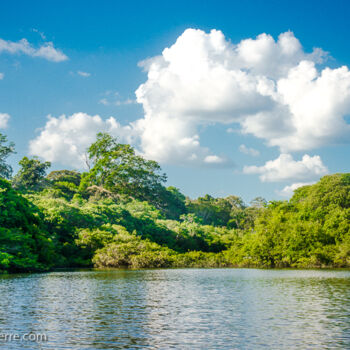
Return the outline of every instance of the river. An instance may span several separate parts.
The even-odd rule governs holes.
[[[0,332],[4,338],[0,340],[0,347],[6,349],[116,349],[120,348],[183,349],[350,349],[350,270],[274,270],[252,269],[158,269],[154,270],[95,270],[56,272],[38,274],[0,275]],[[37,338],[30,340],[22,338],[26,334],[35,334]],[[48,339],[37,339],[39,334],[44,334]],[[13,339],[15,333],[21,339]]]

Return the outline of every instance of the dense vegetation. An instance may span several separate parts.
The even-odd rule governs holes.
[[[0,271],[42,271],[59,267],[196,267],[240,266],[278,267],[350,267],[350,174],[337,174],[323,177],[317,184],[298,188],[290,201],[275,201],[268,203],[262,198],[255,198],[248,207],[239,197],[214,198],[208,195],[194,200],[187,198],[176,188],[163,186],[167,178],[156,162],[147,160],[136,154],[130,145],[120,144],[108,134],[100,134],[87,151],[88,172],[82,173],[70,170],[53,171],[46,175],[51,163],[25,157],[19,163],[20,169],[12,178],[12,169],[7,163],[7,157],[14,152],[14,145],[8,142],[6,136],[0,134]]]

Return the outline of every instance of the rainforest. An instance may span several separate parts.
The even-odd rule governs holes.
[[[61,268],[89,267],[106,268],[236,267],[292,268],[350,267],[350,174],[335,174],[322,177],[318,183],[298,188],[289,201],[267,201],[257,196],[248,206],[239,196],[232,195],[225,198],[215,198],[209,195],[193,199],[187,197],[174,187],[165,187],[166,178],[157,162],[139,156],[130,145],[118,143],[117,139],[106,133],[100,133],[86,152],[86,171],[62,170],[49,171],[51,164],[36,158],[23,157],[19,164],[19,171],[14,175],[6,159],[15,151],[14,144],[8,141],[6,135],[0,134],[0,271],[4,273],[46,271]]]

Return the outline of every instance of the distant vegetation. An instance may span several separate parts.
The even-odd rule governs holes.
[[[136,154],[130,145],[120,144],[108,134],[98,134],[96,142],[87,150],[89,171],[84,173],[70,170],[53,171],[46,175],[51,163],[25,157],[19,162],[20,170],[12,178],[12,169],[7,163],[7,157],[14,152],[14,145],[8,142],[6,136],[0,134],[0,271],[6,272],[33,271],[43,271],[60,267],[127,267],[134,268],[157,267],[223,267],[238,266],[261,267],[350,267],[350,174],[337,174],[323,177],[317,184],[298,188],[290,201],[275,201],[268,203],[262,198],[257,198],[248,206],[238,197],[214,198],[208,195],[193,200],[184,196],[176,187],[164,187],[166,177],[156,162],[147,160]]]

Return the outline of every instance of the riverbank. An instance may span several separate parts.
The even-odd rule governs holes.
[[[11,182],[0,178],[0,271],[15,272],[48,271],[56,267],[127,267],[131,268],[212,267],[311,268],[350,267],[350,174],[336,174],[323,177],[318,183],[298,188],[289,201],[272,201],[268,203],[263,198],[256,198],[250,205],[246,205],[241,198],[232,195],[224,198],[215,198],[208,195],[194,199],[187,198],[176,188],[163,186],[164,177],[159,174],[160,168],[156,163],[137,156],[130,146],[119,144],[108,134],[99,134],[97,141],[90,148],[92,160],[97,149],[101,158],[89,172],[81,174],[75,171],[65,170],[54,171],[46,176],[44,171],[49,164],[41,164],[38,159],[30,160],[25,157],[20,163],[23,168]],[[132,162],[127,176],[131,184],[140,182],[152,187],[129,187],[127,193],[120,182],[114,185],[114,181],[121,181],[117,170],[105,174],[111,181],[101,184],[97,176],[99,167],[106,162],[113,168],[115,159],[110,159],[110,153],[102,148],[107,144],[115,150],[115,157],[125,156],[128,162]],[[44,166],[43,174],[31,184],[34,168]],[[146,178],[139,178],[142,167],[149,167]]]

